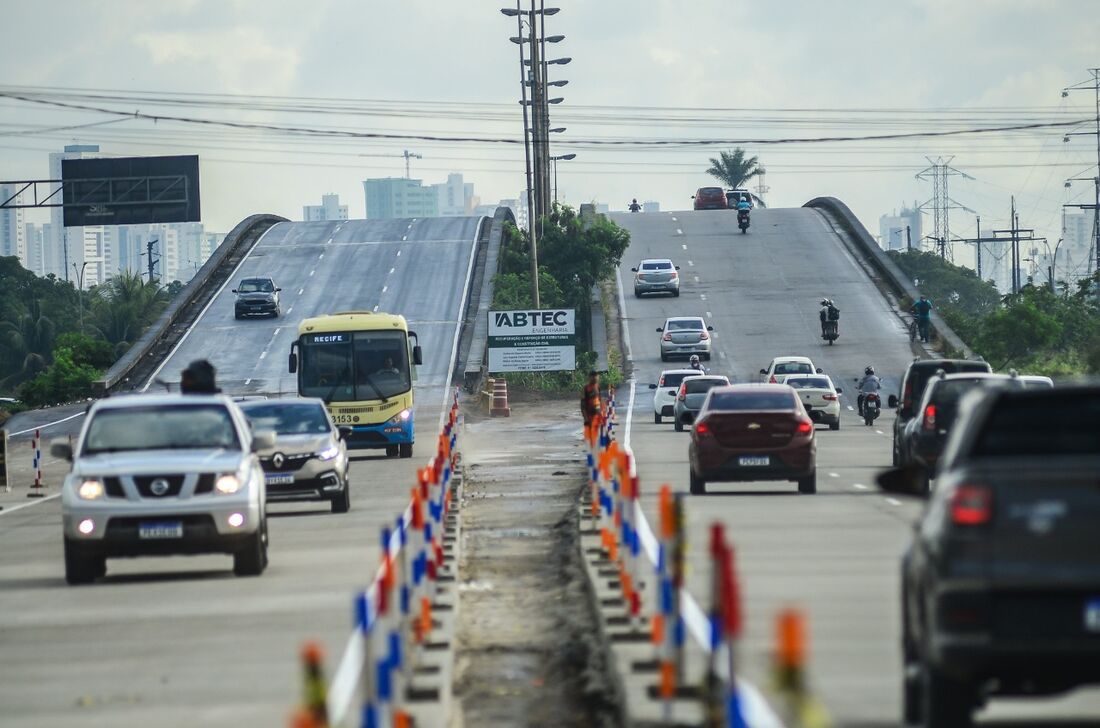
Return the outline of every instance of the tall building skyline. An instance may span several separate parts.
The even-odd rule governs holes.
[[[881,248],[888,251],[893,250],[906,250],[910,245],[915,249],[920,249],[922,238],[922,224],[921,213],[915,202],[913,207],[903,207],[889,215],[881,215],[879,221],[880,231],[879,242]]]
[[[322,205],[308,205],[303,207],[303,221],[309,222],[316,221],[348,220],[348,206],[339,204],[339,194],[329,193],[322,195]]]
[[[433,187],[423,187],[421,179],[414,179],[389,177],[363,180],[366,219],[419,218],[438,216],[438,193]]]
[[[24,216],[24,210],[20,208],[0,209],[0,256],[17,256],[23,265],[27,268],[26,231]],[[0,185],[0,203],[15,196],[19,189],[14,185]],[[15,202],[19,202],[18,197]]]

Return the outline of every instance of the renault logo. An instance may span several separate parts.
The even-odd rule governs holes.
[[[170,484],[165,478],[156,478],[150,485],[150,490],[153,495],[158,496],[163,496],[170,490]]]
[[[752,430],[756,430],[761,428],[761,425],[757,423],[750,423],[747,425],[747,429]]]
[[[275,468],[282,468],[285,462],[285,458],[284,454],[280,452],[276,452],[272,457],[272,463]]]

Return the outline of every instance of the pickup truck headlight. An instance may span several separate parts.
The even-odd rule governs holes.
[[[215,483],[215,491],[220,494],[228,495],[237,493],[241,488],[242,485],[240,479],[234,474],[226,474],[218,477]]]
[[[322,461],[327,461],[336,457],[339,453],[339,448],[335,445],[331,445],[331,446],[316,453],[315,456]]]
[[[399,413],[388,420],[387,420],[386,424],[400,424],[406,421],[410,418],[411,414],[411,409],[404,409]]]
[[[76,491],[79,498],[86,500],[96,500],[105,496],[105,488],[102,480],[93,478],[82,480],[78,486]]]

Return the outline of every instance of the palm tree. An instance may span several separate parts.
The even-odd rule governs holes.
[[[740,189],[747,181],[756,176],[763,174],[765,170],[758,165],[758,156],[746,158],[744,150],[736,147],[732,152],[723,150],[718,158],[710,158],[711,167],[706,172],[723,183],[727,187],[731,189]],[[763,201],[753,195],[758,204],[763,205]]]
[[[6,384],[28,380],[47,366],[51,357],[52,347],[56,329],[53,321],[43,314],[41,301],[33,298],[28,306],[22,306],[10,312],[8,317],[0,321],[0,338],[9,348],[11,359],[20,368],[2,380]]]
[[[140,274],[123,272],[95,289],[91,306],[95,328],[103,338],[115,346],[118,353],[124,352],[160,314],[168,297],[156,282],[146,282]]]

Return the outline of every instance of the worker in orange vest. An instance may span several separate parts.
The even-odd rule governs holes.
[[[595,417],[601,413],[600,385],[599,378],[599,372],[593,370],[589,372],[588,381],[584,388],[581,403],[581,410],[585,425],[589,425]]]

